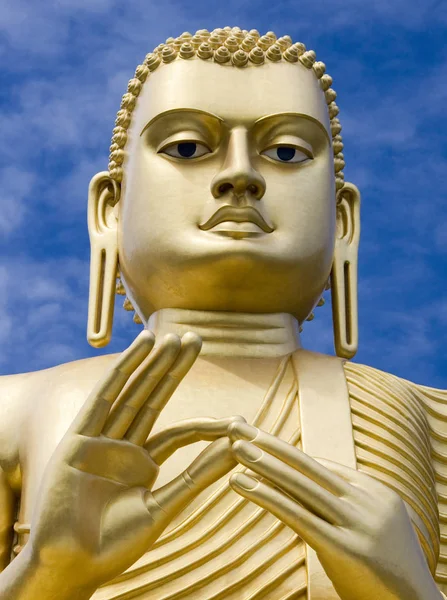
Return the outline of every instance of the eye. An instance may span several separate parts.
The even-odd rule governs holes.
[[[302,150],[293,146],[276,146],[268,149],[262,152],[262,154],[267,156],[272,159],[278,162],[289,163],[303,163],[313,159],[313,157],[306,153]]]
[[[163,153],[169,156],[177,158],[190,159],[198,158],[207,154],[211,152],[211,150],[203,144],[198,143],[194,142],[185,141],[172,144],[166,147],[159,151],[159,153]]]

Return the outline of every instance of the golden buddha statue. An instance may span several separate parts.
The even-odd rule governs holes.
[[[331,78],[313,52],[285,36],[226,28],[167,39],[139,65],[124,95],[113,134],[109,171],[97,174],[90,184],[88,218],[91,243],[91,267],[88,338],[95,347],[105,346],[111,337],[115,287],[145,329],[123,354],[82,360],[41,371],[2,378],[0,389],[0,554],[1,558],[0,595],[1,600],[130,600],[440,600],[447,589],[447,394],[349,361],[357,349],[357,252],[359,237],[359,191],[343,179],[343,146]],[[331,285],[336,358],[307,351],[300,346],[300,328]]]

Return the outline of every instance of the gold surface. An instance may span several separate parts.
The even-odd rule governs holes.
[[[37,372],[1,378],[0,398],[0,599],[114,600],[439,600],[447,590],[447,393],[411,383],[371,368],[346,362],[357,350],[357,261],[360,194],[354,185],[344,182],[341,129],[331,78],[313,52],[287,38],[227,28],[168,39],[139,65],[124,94],[112,140],[109,169],[91,179],[88,210],[91,258],[88,339],[95,347],[105,346],[111,337],[115,288],[145,329],[124,353],[83,360]],[[336,358],[312,353],[301,347],[299,333],[331,282]]]

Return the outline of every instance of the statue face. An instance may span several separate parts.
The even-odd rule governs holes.
[[[304,320],[320,296],[330,273],[335,238],[335,182],[327,105],[315,75],[300,65],[284,62],[238,68],[192,59],[164,65],[151,74],[138,100],[127,146],[128,158],[125,164],[119,215],[119,251],[120,269],[133,302],[146,318],[155,310],[166,307],[247,312],[289,312]]]

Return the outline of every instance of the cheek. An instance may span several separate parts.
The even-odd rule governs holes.
[[[170,223],[170,229],[175,229],[175,225],[182,226],[189,224],[196,226],[200,218],[205,203],[212,200],[211,183],[216,171],[216,165],[204,161],[193,165],[183,165],[158,155],[150,154],[146,149],[138,153],[125,171],[126,185],[125,198],[132,200],[124,207],[122,215],[125,221],[135,220],[140,223],[144,222],[154,233],[160,229],[166,231],[166,224]]]
[[[197,234],[197,226],[203,219],[203,210],[207,203],[213,200],[210,188],[210,182],[213,175],[210,166],[202,164],[199,169],[190,165],[181,165],[161,157],[135,153],[135,157],[124,173],[123,192],[120,209],[119,241],[120,259],[126,265],[137,265],[139,269],[146,273],[160,265],[166,265],[185,260],[194,252],[194,246],[191,242]]]
[[[267,188],[265,203],[278,229],[278,233],[283,232],[284,236],[284,242],[288,244],[290,250],[299,253],[300,257],[325,253],[332,255],[335,236],[335,178],[333,174],[333,167],[329,156],[323,160],[318,160],[306,167],[268,177]]]

